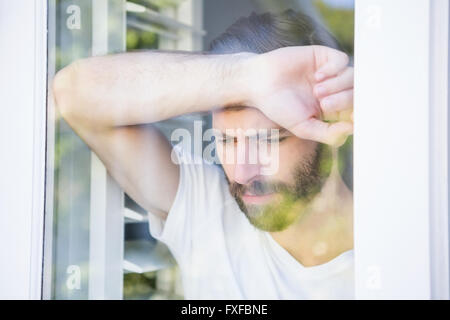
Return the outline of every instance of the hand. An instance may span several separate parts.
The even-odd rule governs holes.
[[[334,49],[322,46],[298,46],[278,49],[255,57],[256,79],[251,80],[254,84],[250,101],[251,106],[257,107],[270,119],[287,129],[300,138],[316,141],[336,146],[340,146],[353,131],[353,68],[348,67],[348,56],[344,53]]]

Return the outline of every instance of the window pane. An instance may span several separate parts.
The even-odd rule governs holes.
[[[234,106],[229,113],[216,104],[203,112],[194,112],[195,106],[227,89],[223,82],[217,83],[217,65],[206,65],[209,72],[207,79],[203,70],[185,72],[189,61],[162,62],[147,68],[139,64],[138,52],[147,51],[148,57],[160,49],[172,56],[170,51],[208,51],[224,54],[245,51],[263,53],[287,46],[325,45],[346,52],[351,63],[343,68],[352,76],[353,46],[353,1],[323,0],[310,1],[138,0],[49,0],[49,84],[57,72],[77,60],[93,56],[131,52],[123,55],[126,66],[111,81],[102,76],[110,70],[98,68],[94,73],[112,89],[118,82],[122,87],[108,90],[95,81],[85,90],[98,89],[95,101],[83,116],[100,115],[91,118],[98,133],[83,135],[82,117],[67,122],[50,100],[48,123],[46,253],[44,287],[45,297],[56,299],[91,299],[108,298],[141,299],[227,298],[309,299],[353,297],[353,142],[351,134],[340,147],[334,147],[305,136],[299,137],[280,123],[281,111],[270,114],[259,111],[252,105]],[[265,141],[271,150],[277,150],[278,168],[268,176],[236,163],[227,163],[218,146],[229,141],[242,141],[237,135],[221,140],[209,129],[229,130],[227,129],[277,129],[285,135],[264,140],[258,132],[256,141]],[[200,156],[201,166],[175,166],[167,151],[180,152]],[[325,113],[310,115],[327,122],[349,121],[348,105],[345,112],[332,114]],[[166,102],[182,96],[191,108],[178,113]],[[156,87],[163,91],[157,106],[140,99],[151,94]],[[164,218],[164,198],[173,191],[168,218]],[[148,117],[152,108],[156,109],[162,117],[150,122],[136,116]],[[305,87],[308,94],[304,101],[314,101],[314,107],[319,106],[311,87]],[[167,168],[181,168],[176,183],[172,185],[175,174]],[[112,118],[117,122],[104,129],[102,121]],[[240,83],[249,91],[262,77],[253,83]],[[303,67],[310,72],[314,61],[308,61]],[[99,139],[106,131],[115,133],[106,139]],[[285,64],[279,60],[273,70],[282,69]],[[233,28],[223,39],[223,32],[237,21]],[[202,88],[194,93],[189,91],[190,85]],[[345,90],[353,88],[352,80],[348,80]],[[133,95],[134,88],[148,88]],[[236,94],[244,94],[242,88],[236,87]],[[171,165],[163,165],[162,154]],[[225,151],[235,150],[230,142]],[[150,79],[148,84],[139,83],[143,79]],[[164,84],[166,77],[173,80]]]
[[[80,299],[95,298],[92,288],[94,282],[91,276],[96,273],[90,260],[92,242],[90,238],[95,231],[92,226],[94,204],[101,195],[96,194],[92,178],[96,176],[93,155],[90,149],[61,116],[52,103],[49,103],[48,115],[47,196],[46,251],[44,290],[44,297],[58,299]],[[62,0],[49,0],[49,37],[48,48],[49,56],[48,71],[50,84],[55,73],[74,61],[97,54],[112,52],[124,51],[124,2],[120,0],[108,1],[98,1],[95,6],[91,0],[74,1]],[[104,19],[107,29],[100,29],[98,18]]]
[[[57,299],[80,299],[88,297],[89,234],[90,173],[90,161],[91,153],[89,149],[77,135],[73,132],[65,121],[58,116],[54,121],[48,124],[50,128],[54,128],[54,133],[49,131],[49,138],[53,152],[53,156],[50,160],[53,165],[47,168],[53,175],[53,184],[48,186],[47,198],[48,208],[53,208],[53,226],[46,226],[48,234],[52,229],[53,239],[51,274],[51,297]],[[77,1],[76,6],[73,1],[49,1],[49,73],[54,73],[77,59],[86,57],[91,54],[92,31],[92,13],[90,1]],[[69,280],[68,275],[73,275],[73,283]]]

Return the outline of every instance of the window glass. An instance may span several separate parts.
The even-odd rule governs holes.
[[[54,117],[49,122],[49,138],[50,151],[48,155],[51,165],[47,169],[52,182],[47,189],[47,217],[52,216],[52,226],[47,218],[46,233],[47,240],[52,242],[51,252],[47,250],[46,255],[52,262],[46,270],[51,277],[47,283],[47,294],[56,299],[80,299],[88,297],[89,230],[90,178],[90,150],[60,117],[53,113],[48,114]],[[58,70],[78,59],[90,56],[92,48],[92,10],[91,1],[49,1],[49,74],[53,74]],[[69,279],[73,275],[73,284]]]
[[[193,297],[188,295],[210,290],[217,295],[224,294],[223,298],[236,297],[255,298],[255,284],[245,258],[238,259],[238,251],[247,249],[241,242],[232,254],[229,268],[217,264],[230,252],[215,253],[215,249],[231,250],[232,245],[221,246],[216,233],[185,251],[176,249],[174,245],[159,240],[150,230],[158,226],[157,213],[144,209],[145,203],[121,190],[124,186],[112,177],[98,157],[78,135],[61,115],[53,100],[48,101],[48,134],[44,280],[44,297],[48,299],[180,299]],[[49,0],[48,78],[51,84],[56,73],[75,61],[93,56],[152,50],[177,51],[208,51],[211,43],[241,17],[266,13],[277,15],[289,9],[305,14],[331,32],[322,35],[324,39],[349,55],[351,67],[353,59],[354,2],[350,0],[279,1],[251,0],[129,0]],[[352,295],[352,245],[343,245],[340,236],[344,229],[346,239],[352,238],[352,214],[353,166],[352,136],[340,148],[314,146],[315,151],[324,149],[327,159],[319,165],[337,174],[327,185],[331,188],[326,199],[317,202],[316,207],[328,207],[317,211],[322,214],[332,212],[346,216],[327,221],[329,229],[321,228],[321,232],[335,233],[336,242],[317,242],[309,252],[318,257],[331,250],[330,243],[345,250],[346,261],[341,255],[327,264],[316,259],[302,259],[301,248],[286,239],[281,232],[261,229],[252,221],[252,228],[256,226],[256,235],[264,237],[254,245],[275,256],[285,265],[273,265],[275,260],[265,260],[261,255],[261,276],[266,279],[270,268],[285,270],[295,282],[309,272],[319,273],[320,265],[331,273],[347,267],[331,286],[322,286],[320,290],[305,288],[306,295],[297,298],[339,298],[339,292],[346,292],[340,297],[347,298]],[[221,143],[215,134],[210,137],[203,135],[217,123],[211,112],[188,112],[152,124],[172,146],[178,143],[193,153],[198,152],[197,143],[202,154],[211,146]],[[202,185],[184,180],[188,185],[178,188],[177,200],[189,197],[203,199],[203,213],[186,207],[184,214],[198,216],[208,213],[206,221],[190,220],[197,225],[188,227],[211,232],[215,227],[204,223],[228,205],[223,199],[216,203],[214,209],[207,209],[208,194],[224,186],[210,185],[215,180],[205,177]],[[303,159],[304,155],[296,149],[280,155],[280,168],[287,167],[296,157]],[[219,161],[211,166],[223,173],[228,183],[242,189],[224,164]],[[261,297],[277,297],[273,284],[262,280]],[[234,210],[244,217],[245,205],[240,204],[238,193],[233,193],[222,180],[236,206]],[[256,193],[264,189],[264,182],[252,186]],[[160,68],[161,77],[173,66],[167,65]],[[183,91],[172,83],[173,96]],[[231,237],[230,230],[225,228],[224,243]],[[290,172],[284,180],[292,181],[294,173]],[[185,132],[191,138],[189,143],[180,132]],[[187,241],[200,241],[191,234]],[[216,148],[212,154],[218,160],[219,154]],[[247,114],[248,120],[243,122],[248,124],[254,117]],[[302,178],[313,181],[304,171]],[[173,211],[180,211],[182,222],[183,210],[177,207]],[[297,145],[307,145],[311,142],[300,141]],[[235,240],[247,235],[234,234]],[[283,272],[276,271],[274,277],[282,276]],[[116,146],[121,148],[123,141],[118,140]],[[288,292],[291,288],[285,287],[279,290]],[[189,249],[196,250],[183,257]],[[163,185],[162,179],[153,183]],[[196,81],[196,74],[192,74],[192,81]],[[262,114],[254,115],[266,120]],[[137,156],[129,153],[130,159]]]

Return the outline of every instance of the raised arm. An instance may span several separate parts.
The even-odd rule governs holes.
[[[146,209],[162,217],[166,216],[174,200],[179,180],[179,168],[170,160],[171,146],[159,132],[153,127],[152,123],[187,113],[206,111],[219,106],[223,107],[236,105],[257,107],[271,119],[300,137],[326,143],[337,144],[352,131],[352,122],[346,118],[335,117],[337,113],[352,110],[353,73],[347,67],[348,59],[346,55],[333,49],[317,46],[284,48],[258,55],[249,53],[214,55],[185,53],[137,52],[90,58],[78,61],[60,71],[54,79],[53,90],[57,107],[67,122],[101,159],[110,173],[130,196]],[[322,122],[331,113],[338,121],[334,123]],[[333,103],[325,108],[323,102],[327,98],[332,98]],[[323,90],[316,90],[320,85]]]
[[[181,53],[138,52],[96,57],[80,60],[61,70],[54,78],[53,91],[57,107],[64,118],[74,130],[100,158],[110,173],[127,193],[145,209],[164,218],[169,210],[175,197],[179,179],[179,169],[171,160],[171,145],[152,123],[183,114],[209,110],[215,106],[224,106],[230,104],[247,104],[246,98],[249,82],[246,78],[249,73],[247,66],[250,54],[225,55],[210,55]]]
[[[213,55],[186,53],[167,53],[155,51],[147,51],[95,57],[77,61],[60,71],[55,77],[54,88],[59,109],[63,116],[72,122],[94,123],[95,127],[109,127],[152,123],[188,113],[206,111],[210,110],[213,106],[221,106],[231,104],[248,104],[245,97],[248,93],[249,78],[248,63],[253,54]]]

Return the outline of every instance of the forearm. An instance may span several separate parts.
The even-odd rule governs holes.
[[[121,126],[156,122],[187,113],[207,111],[214,107],[240,104],[246,105],[251,84],[249,80],[251,54],[223,55],[215,55],[180,53],[165,53],[154,51],[128,53],[90,58],[79,61],[60,71],[55,78],[53,87],[57,106],[65,117],[97,126]]]

